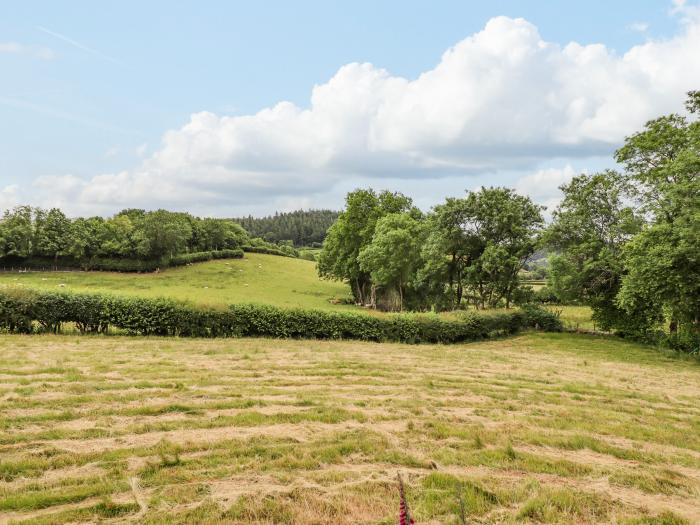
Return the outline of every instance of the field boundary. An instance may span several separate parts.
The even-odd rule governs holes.
[[[513,311],[485,314],[473,312],[464,313],[459,320],[442,319],[436,315],[390,314],[380,317],[360,313],[336,312],[308,309],[287,309],[267,305],[247,304],[235,304],[223,309],[207,308],[163,298],[153,299],[96,294],[80,294],[60,292],[45,292],[17,287],[0,289],[0,329],[12,333],[60,333],[66,325],[72,325],[81,333],[106,333],[115,328],[127,334],[192,337],[241,337],[245,336],[304,339],[345,339],[415,343],[454,343],[479,340],[513,334],[523,329],[531,328],[549,331],[562,331],[562,324],[554,314],[536,306],[529,306]]]

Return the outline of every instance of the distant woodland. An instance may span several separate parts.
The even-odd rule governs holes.
[[[250,216],[232,219],[241,225],[252,237],[259,237],[269,242],[276,243],[291,241],[295,247],[320,247],[326,235],[328,228],[335,222],[339,215],[339,211],[327,210],[301,210],[293,212],[280,213],[260,218]]]

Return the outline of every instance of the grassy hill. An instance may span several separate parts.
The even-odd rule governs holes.
[[[150,297],[166,296],[211,305],[220,305],[251,302],[269,304],[284,307],[299,307],[349,309],[354,307],[331,304],[331,300],[345,298],[349,295],[349,288],[342,283],[318,279],[313,261],[261,254],[247,253],[243,259],[218,260],[167,270],[160,273],[136,274],[101,272],[58,272],[0,273],[0,284],[18,284],[41,289],[88,292],[103,292]]]
[[[417,524],[457,524],[460,494],[468,523],[541,523],[647,525],[686,525],[700,522],[700,408],[700,366],[616,339],[568,334],[530,334],[504,340],[445,346],[250,339],[209,340],[121,337],[0,336],[0,523],[102,523],[339,524],[396,524],[399,508],[395,474],[401,471]]]
[[[293,258],[251,253],[246,253],[245,259],[218,260],[195,264],[191,266],[168,269],[158,273],[58,272],[0,273],[0,285],[20,285],[38,289],[83,292],[105,292],[123,295],[135,295],[147,297],[169,297],[210,305],[225,305],[235,303],[254,303],[269,304],[282,307],[301,307],[332,310],[359,310],[356,306],[349,304],[337,304],[337,300],[350,298],[350,288],[344,283],[319,279],[314,262]],[[590,308],[583,306],[564,306],[555,308],[561,311],[561,318],[568,329],[593,329]],[[380,315],[379,311],[361,310],[368,313]],[[444,313],[449,317],[454,314]]]

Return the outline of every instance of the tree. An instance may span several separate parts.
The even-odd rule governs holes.
[[[418,282],[427,289],[427,293],[439,307],[445,294],[445,282],[449,289],[449,305],[457,308],[461,305],[464,293],[466,269],[480,253],[482,244],[476,235],[468,227],[471,215],[467,199],[448,198],[444,204],[435,206],[429,219],[428,234],[422,250],[424,263],[417,276]]]
[[[230,220],[224,219],[205,218],[194,222],[200,231],[199,235],[201,238],[198,244],[199,250],[213,250],[239,248],[247,238],[247,232],[238,224]]]
[[[541,207],[534,204],[529,198],[518,195],[513,190],[505,188],[482,188],[461,199],[449,198],[444,204],[435,207],[429,221],[429,233],[422,252],[424,265],[418,272],[417,279],[430,290],[434,299],[439,298],[440,283],[446,283],[452,307],[459,307],[467,291],[478,307],[496,306],[502,302],[509,308],[519,285],[518,274],[537,246],[537,236],[542,224]]]
[[[648,218],[647,224],[625,250],[625,271],[618,300],[619,307],[631,312],[643,306],[653,310],[656,318],[665,317],[669,322],[669,332],[674,336],[680,331],[682,336],[692,340],[696,350],[700,344],[700,122],[700,91],[688,92],[686,107],[694,120],[675,114],[664,116],[647,123],[643,130],[626,139],[624,146],[617,151],[616,158],[625,168],[625,175],[635,187],[635,194]]]
[[[91,258],[97,256],[101,253],[101,243],[105,236],[105,221],[100,217],[92,217],[90,218],[77,218],[70,223],[70,231],[66,245],[64,249],[64,254],[69,257],[78,260],[85,258]]]
[[[420,213],[412,205],[411,199],[401,194],[385,191],[378,194],[371,189],[351,191],[346,197],[346,207],[329,230],[319,257],[318,267],[319,275],[323,277],[340,280],[345,280],[350,284],[354,299],[359,304],[366,304],[371,294],[371,275],[361,268],[358,258],[361,250],[371,242],[377,222],[380,218],[391,213],[411,212],[413,214]]]
[[[405,212],[388,214],[378,220],[371,242],[360,250],[358,261],[362,270],[370,274],[372,281],[374,285],[389,287],[396,289],[399,296],[399,311],[403,310],[405,288],[420,261],[420,247],[423,241],[423,224]]]
[[[66,254],[66,250],[70,243],[71,227],[71,222],[60,209],[53,208],[47,212],[40,209],[35,210],[34,227],[34,232],[33,255],[48,257],[55,259]]]
[[[155,259],[159,259],[166,256],[171,256],[184,251],[192,234],[192,228],[186,214],[169,212],[163,209],[146,213],[138,224],[136,233],[137,253],[142,256]]]
[[[518,274],[537,247],[539,232],[543,224],[542,207],[533,203],[530,198],[516,194],[514,190],[506,188],[483,188],[479,191],[469,193],[466,200],[469,214],[465,230],[476,239],[473,261],[467,268],[466,278],[481,307],[494,307],[504,301],[506,308],[510,307],[519,284]]]
[[[252,236],[264,238],[268,242],[278,243],[284,240],[291,240],[295,247],[308,246],[320,247],[326,236],[327,231],[339,216],[339,212],[330,210],[312,210],[304,211],[301,210],[287,213],[276,213],[272,216],[257,218],[251,216],[233,219],[238,223],[242,225]]]
[[[580,175],[560,188],[564,194],[564,198],[553,214],[553,221],[546,234],[547,241],[558,254],[551,257],[550,285],[561,299],[568,301],[581,301],[592,306],[594,319],[603,329],[630,325],[627,314],[617,306],[616,301],[624,272],[623,247],[641,228],[643,218],[629,205],[627,196],[630,189],[621,175],[613,170],[589,175]]]
[[[135,258],[138,256],[135,236],[136,230],[135,225],[129,215],[121,213],[105,221],[100,232],[101,236],[100,241],[100,251],[99,255],[113,257]],[[140,221],[142,217],[136,217],[135,220]]]
[[[2,255],[24,258],[31,256],[33,247],[33,209],[29,206],[19,206],[11,210],[7,210],[3,215],[2,221],[0,221],[0,246],[2,249]]]

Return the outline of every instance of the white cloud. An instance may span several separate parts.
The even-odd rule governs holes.
[[[636,32],[645,33],[649,28],[649,24],[646,22],[635,22],[629,25],[629,29]]]
[[[56,56],[55,52],[50,48],[39,46],[31,46],[20,44],[16,42],[0,42],[0,53],[3,53],[19,55],[23,55],[43,60],[53,60]]]
[[[582,173],[576,171],[569,163],[561,168],[549,168],[539,170],[532,174],[521,177],[516,182],[514,188],[519,194],[530,196],[536,203],[546,206],[548,215],[554,210],[561,200],[563,195],[559,187],[571,181],[573,177]]]
[[[19,189],[17,185],[10,185],[0,189],[0,211],[4,210],[9,209],[19,204]]]
[[[74,205],[116,209],[123,206],[224,209],[231,206],[265,204],[271,210],[275,202],[299,202],[307,195],[323,196],[341,183],[359,178],[433,180],[490,173],[536,170],[543,162],[556,158],[577,159],[610,155],[626,136],[638,129],[648,118],[681,109],[686,91],[700,87],[700,63],[696,58],[700,43],[700,15],[680,5],[684,20],[678,35],[668,40],[651,40],[620,55],[600,44],[584,45],[573,42],[563,46],[542,39],[535,26],[525,20],[500,17],[490,20],[483,30],[458,43],[444,53],[437,65],[414,79],[402,78],[366,62],[345,65],[327,82],[313,88],[307,109],[285,101],[247,116],[220,116],[207,112],[193,114],[186,126],[165,132],[161,146],[137,168],[77,181],[64,200]],[[556,181],[565,175],[544,171],[531,177]],[[518,182],[521,188],[537,189],[537,181],[526,178]],[[325,205],[321,196],[314,204]],[[50,190],[54,199],[59,189]]]

